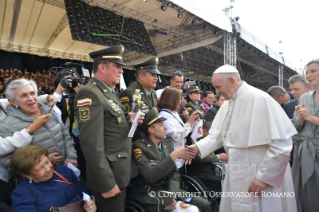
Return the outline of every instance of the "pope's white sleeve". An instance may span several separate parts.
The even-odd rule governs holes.
[[[265,154],[260,164],[259,165],[256,175],[255,175],[258,179],[267,184],[274,187],[280,187],[284,177],[289,160],[290,156],[290,153],[292,149],[292,139],[290,138],[286,140],[279,140],[281,141],[274,140],[270,143],[268,149]]]
[[[21,147],[29,145],[31,143],[32,137],[25,129],[22,130],[14,133],[13,136],[9,136],[4,138],[0,137],[0,156],[11,153],[12,152],[16,149]]]
[[[201,158],[203,158],[210,154],[214,151],[222,147],[223,145],[221,141],[212,135],[208,135],[203,139],[197,142],[196,144],[199,150],[199,153],[198,153]]]

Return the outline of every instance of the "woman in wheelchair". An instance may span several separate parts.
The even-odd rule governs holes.
[[[12,170],[13,170],[25,178],[13,191],[11,195],[12,202],[12,206],[16,212],[35,212],[33,211],[42,212],[48,212],[52,206],[55,207],[61,207],[80,200],[84,197],[82,192],[88,193],[86,189],[85,189],[75,175],[73,171],[65,166],[61,166],[53,167],[48,157],[48,151],[41,147],[34,145],[30,145],[17,149],[12,156],[10,164]],[[96,204],[91,200],[85,203],[84,207],[85,211],[92,212],[96,212]]]

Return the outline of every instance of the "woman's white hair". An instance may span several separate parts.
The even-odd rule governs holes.
[[[5,93],[6,98],[9,99],[15,100],[15,89],[21,88],[27,85],[31,85],[34,89],[37,95],[38,91],[38,89],[36,83],[32,80],[28,80],[24,78],[20,78],[12,81],[7,85]]]

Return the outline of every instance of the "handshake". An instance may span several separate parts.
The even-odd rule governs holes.
[[[181,141],[179,145],[170,155],[174,161],[177,159],[183,159],[183,163],[186,164],[191,164],[192,158],[193,160],[198,152],[198,149],[196,145],[186,146],[185,148],[181,146],[184,144]]]

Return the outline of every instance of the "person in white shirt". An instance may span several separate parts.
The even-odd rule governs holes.
[[[170,82],[170,86],[167,87],[172,87],[178,89],[176,90],[181,90],[183,85],[184,79],[182,72],[178,71],[174,71],[171,76]],[[157,101],[159,102],[160,97],[161,99],[162,92],[163,92],[165,88],[164,89],[160,89],[156,91]]]
[[[179,145],[182,141],[182,147],[185,147],[185,139],[192,130],[195,122],[198,118],[198,111],[195,111],[189,118],[185,125],[178,114],[178,108],[181,101],[181,93],[177,89],[173,88],[166,88],[163,92],[158,106],[162,108],[158,115],[167,119],[163,122],[167,128],[167,137],[173,144],[175,150]],[[182,159],[178,159],[175,161],[178,168],[182,166]],[[187,112],[189,111],[184,110]]]

